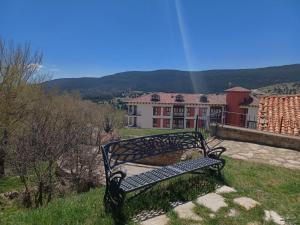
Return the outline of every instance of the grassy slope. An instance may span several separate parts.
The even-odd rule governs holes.
[[[300,224],[300,217],[298,212],[300,212],[300,174],[298,170],[293,170],[272,166],[247,162],[238,160],[227,159],[227,164],[224,170],[224,174],[225,182],[239,190],[237,194],[229,194],[225,197],[229,199],[228,203],[233,206],[231,199],[237,196],[248,196],[262,203],[262,207],[247,212],[237,208],[241,212],[240,216],[233,218],[224,218],[227,212],[225,208],[213,219],[207,217],[202,207],[198,206],[196,212],[206,218],[203,224],[243,224],[254,220],[259,221],[261,220],[263,209],[273,209],[285,217],[291,218],[294,224]],[[104,224],[113,224],[112,218],[104,213],[102,201],[104,190],[100,188],[84,194],[75,195],[65,199],[58,199],[53,201],[49,205],[39,209],[27,210],[23,210],[11,216],[4,221],[2,216],[2,223],[0,218],[0,224]],[[187,196],[183,189],[196,191],[192,187],[186,187],[171,185],[170,189],[163,191],[163,187],[146,195],[137,201],[130,204],[126,207],[126,211],[130,214],[137,211],[141,206],[137,203],[141,203],[147,207],[156,208],[160,205],[167,210],[171,208],[167,205],[168,200],[174,201],[176,199],[189,199],[195,196],[195,192]],[[172,220],[172,224],[188,224],[187,221],[180,220],[169,210]],[[190,185],[190,182],[184,182],[180,184],[186,184]],[[177,187],[182,190],[176,191]]]

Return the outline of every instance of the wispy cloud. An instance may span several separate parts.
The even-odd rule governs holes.
[[[33,64],[29,64],[28,67],[28,68],[32,69],[36,69],[38,71],[42,69],[43,67],[44,66],[40,64],[36,64],[32,63]]]

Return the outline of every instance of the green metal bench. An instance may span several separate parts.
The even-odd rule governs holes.
[[[106,189],[104,198],[104,202],[106,210],[116,209],[120,207],[123,203],[126,193],[136,191],[142,189],[142,191],[147,189],[158,183],[183,174],[206,168],[213,169],[219,173],[225,164],[225,160],[220,158],[221,154],[226,150],[224,147],[219,147],[210,149],[201,133],[196,130],[193,132],[183,132],[157,135],[147,136],[136,138],[112,142],[102,146],[102,150],[106,179]],[[130,162],[136,162],[144,158],[189,149],[196,149],[201,152],[203,157],[180,162],[159,168],[133,176],[126,177],[126,173],[117,168],[121,165]]]

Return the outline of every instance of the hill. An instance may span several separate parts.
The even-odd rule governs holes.
[[[258,89],[258,91],[264,93],[273,95],[292,94],[300,94],[300,82],[291,82],[289,83],[283,83],[271,85],[264,87]]]
[[[232,69],[218,70],[196,71],[163,70],[149,71],[133,71],[118,73],[98,78],[67,78],[51,80],[45,83],[48,88],[57,87],[62,91],[79,91],[83,97],[90,98],[96,98],[100,96],[119,96],[124,92],[136,91],[151,92],[160,91],[164,92],[207,93],[218,93],[222,92],[229,87],[236,86],[242,86],[250,89],[254,89],[278,83],[296,82],[300,82],[300,64],[250,69]]]

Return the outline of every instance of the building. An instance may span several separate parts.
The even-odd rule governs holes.
[[[128,126],[131,127],[150,128],[173,129],[194,128],[197,114],[199,118],[198,122],[199,127],[204,127],[208,128],[210,123],[214,122],[239,126],[245,126],[249,127],[249,121],[256,121],[256,117],[258,109],[258,101],[250,95],[251,91],[240,87],[225,90],[225,94],[210,94],[206,95],[200,94],[163,93],[162,92],[149,94],[134,98],[127,101],[128,107]]]
[[[259,103],[258,122],[258,129],[262,131],[272,132],[274,133],[292,135],[296,136],[300,136],[300,95],[280,95],[278,96],[265,96],[261,98]]]
[[[227,108],[226,117],[226,124],[235,126],[251,128],[255,129],[256,128],[258,108],[259,100],[258,98],[251,95],[251,91],[247,89],[240,87],[236,87],[225,90],[226,96],[226,110]]]

